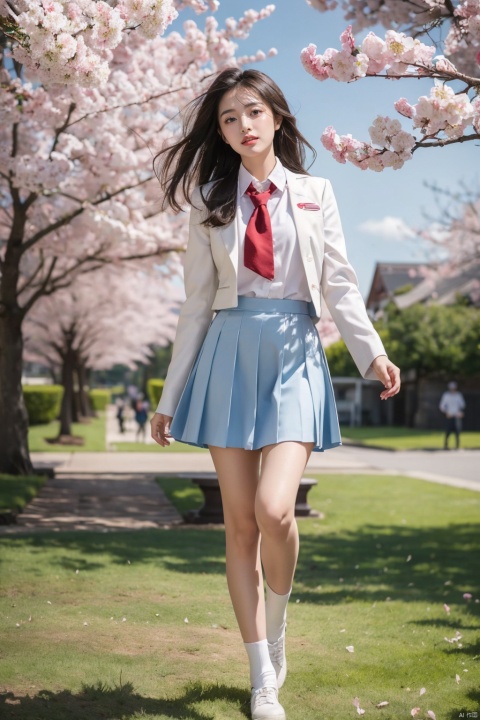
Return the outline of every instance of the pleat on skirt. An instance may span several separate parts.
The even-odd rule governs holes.
[[[186,384],[171,424],[171,435],[178,441],[201,447],[213,446],[242,448],[251,450],[286,441],[314,442],[314,451],[322,451],[341,445],[341,439],[333,389],[327,363],[317,330],[311,316],[313,305],[303,301],[284,299],[270,299],[239,296],[238,307],[219,310],[213,319]]]

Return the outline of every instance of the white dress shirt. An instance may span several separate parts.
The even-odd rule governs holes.
[[[447,390],[442,396],[439,407],[442,412],[446,414],[448,418],[455,417],[461,417],[465,406],[465,401],[462,394],[457,391],[452,392]]]
[[[250,174],[241,163],[239,172],[237,201],[239,237],[238,250],[238,295],[242,296],[310,301],[310,293],[302,259],[288,194],[286,190],[286,173],[278,157],[275,166],[266,180],[260,182]],[[273,181],[276,189],[267,202],[267,208],[270,215],[273,239],[274,265],[274,280],[269,280],[244,266],[244,242],[247,226],[254,209],[253,201],[245,194],[251,182],[259,193],[267,190]]]

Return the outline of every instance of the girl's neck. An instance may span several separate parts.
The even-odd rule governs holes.
[[[261,182],[267,178],[274,168],[276,164],[276,158],[272,149],[267,157],[247,157],[249,158],[242,157],[242,164],[251,175]]]

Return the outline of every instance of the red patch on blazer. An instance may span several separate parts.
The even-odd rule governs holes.
[[[305,203],[297,203],[299,204],[297,206],[301,209],[311,211],[318,211],[321,209],[320,206],[315,203],[311,203],[307,202]]]

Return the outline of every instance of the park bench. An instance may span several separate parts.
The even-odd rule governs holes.
[[[223,509],[220,489],[217,476],[215,472],[192,472],[188,473],[177,473],[178,477],[190,479],[201,490],[204,500],[203,506],[196,510],[191,510],[184,514],[185,520],[190,523],[201,524],[223,524],[224,520],[223,515]],[[312,509],[308,503],[307,496],[310,489],[318,483],[315,479],[303,477],[301,480],[297,495],[295,507],[295,517],[319,517],[320,513]]]

